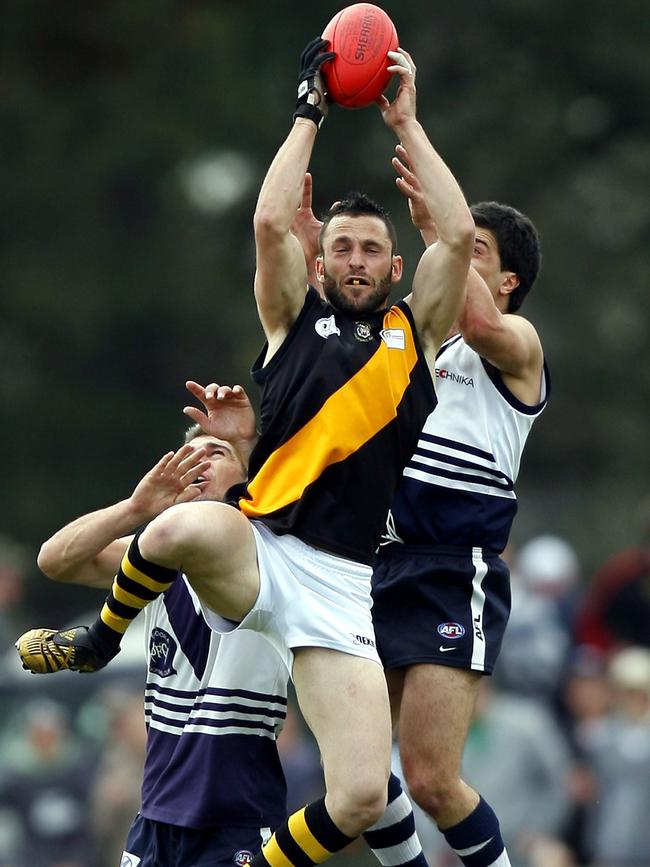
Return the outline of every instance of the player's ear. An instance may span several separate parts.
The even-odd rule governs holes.
[[[499,293],[503,295],[508,295],[516,289],[520,284],[519,276],[514,272],[509,271],[503,273],[502,281],[499,287]]]
[[[317,278],[321,283],[324,282],[325,277],[323,259],[322,255],[318,255],[315,260],[314,265]]]
[[[397,283],[401,279],[403,271],[403,258],[399,255],[395,254],[392,256],[391,273],[391,283]]]

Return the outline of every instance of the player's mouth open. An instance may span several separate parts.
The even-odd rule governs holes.
[[[352,275],[347,277],[344,285],[349,286],[355,287],[366,286],[370,286],[370,280],[364,276],[358,275]]]

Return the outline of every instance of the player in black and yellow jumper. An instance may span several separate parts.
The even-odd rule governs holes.
[[[67,668],[99,667],[118,647],[122,632],[158,586],[164,587],[184,572],[202,601],[206,617],[216,629],[233,629],[232,620],[263,632],[286,657],[304,715],[321,749],[327,789],[325,798],[292,815],[252,863],[277,867],[302,867],[321,862],[379,819],[386,805],[390,760],[391,728],[385,677],[376,653],[370,616],[369,565],[400,472],[413,450],[422,424],[435,402],[428,366],[461,308],[474,240],[474,223],[461,190],[416,119],[414,65],[406,51],[390,52],[391,68],[401,81],[394,101],[382,97],[379,106],[384,120],[406,147],[438,230],[439,241],[424,252],[415,272],[411,295],[387,310],[386,297],[403,272],[391,225],[382,211],[360,196],[329,213],[322,231],[317,275],[325,300],[307,286],[306,260],[290,225],[300,203],[305,175],[326,104],[319,74],[326,42],[313,40],[301,57],[299,96],[292,129],[273,160],[260,191],[254,222],[257,254],[255,296],[267,343],[253,373],[263,387],[261,439],[251,458],[251,478],[237,509],[220,503],[190,503],[172,507],[149,524],[131,546],[105,607],[109,613],[90,628],[43,639],[69,653]]]

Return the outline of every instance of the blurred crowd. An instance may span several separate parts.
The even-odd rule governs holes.
[[[650,532],[637,546],[616,554],[592,575],[583,576],[580,562],[569,541],[554,535],[539,536],[506,553],[512,572],[512,613],[494,678],[485,678],[464,754],[463,776],[482,792],[499,817],[513,867],[650,867]],[[3,713],[0,723],[0,867],[117,867],[125,836],[138,806],[145,737],[143,707],[144,660],[141,648],[138,664],[123,667],[112,677],[68,675],[40,680],[36,688],[28,675],[0,672]],[[290,810],[322,794],[323,785],[318,752],[294,704],[278,742],[288,783]],[[20,570],[7,559],[0,567],[0,632],[6,649],[15,637],[16,610],[21,605]],[[457,863],[430,820],[417,813],[418,830],[431,867],[456,867]],[[332,861],[369,865],[375,862],[361,842]]]

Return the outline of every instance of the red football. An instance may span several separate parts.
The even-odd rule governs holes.
[[[348,108],[360,108],[375,102],[389,83],[391,75],[386,68],[392,64],[386,52],[396,50],[399,44],[396,29],[391,19],[383,9],[370,3],[357,3],[340,10],[324,29],[322,36],[331,43],[327,49],[336,52],[336,58],[323,64],[322,71],[324,77],[329,100]]]

